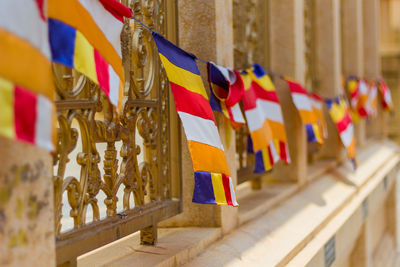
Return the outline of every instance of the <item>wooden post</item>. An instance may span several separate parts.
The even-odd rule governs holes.
[[[270,51],[270,55],[271,69],[276,72],[282,73],[304,85],[305,75],[304,71],[305,59],[304,55],[303,2],[295,0],[285,0],[281,1],[270,1],[270,32],[271,36]],[[307,176],[307,145],[305,129],[301,121],[297,110],[292,101],[291,95],[286,82],[281,80],[279,77],[275,77],[274,81],[282,109],[288,141],[290,157],[292,161],[290,165],[286,166],[279,165],[275,166],[271,176],[280,180],[295,180],[301,183],[305,183]]]
[[[224,66],[233,67],[233,35],[232,12],[232,0],[178,0],[178,18],[179,46],[197,56]],[[223,232],[228,232],[235,228],[238,222],[237,215],[237,208],[221,206],[200,204],[192,203],[193,190],[194,186],[194,174],[185,136],[182,130],[182,140],[181,144],[182,150],[182,185],[183,213],[168,220],[160,224],[162,226],[198,226],[215,227],[220,226]],[[237,168],[235,158],[235,135],[233,131],[230,140],[230,144],[225,144],[225,131],[222,118],[218,116],[216,119],[220,129],[221,140],[224,146],[232,178],[235,185],[237,180],[236,173]],[[202,75],[205,88],[208,88],[206,73],[206,65],[202,63],[198,63]]]
[[[367,79],[372,80],[376,80],[381,74],[381,65],[379,51],[379,28],[380,0],[363,0],[363,25],[364,33],[363,37],[364,53],[364,74]],[[370,122],[367,128],[368,137],[375,138],[385,138],[387,135],[387,114],[382,110],[379,97],[378,99],[378,112],[377,117]]]
[[[315,91],[325,98],[333,98],[337,96],[341,93],[341,60],[340,15],[340,1],[324,0],[315,0],[315,48],[316,52],[315,59],[315,72],[316,77],[315,84]],[[341,161],[343,153],[343,147],[339,138],[336,127],[325,109],[325,113],[328,129],[328,137],[318,156],[320,158],[334,158]]]
[[[55,242],[55,233],[53,201],[52,159],[50,153],[42,149],[26,144],[20,143],[0,136],[0,148],[1,146],[0,159],[1,164],[0,171],[0,266],[55,266],[56,253]]]
[[[342,64],[344,79],[351,75],[356,75],[357,77],[364,78],[364,72],[363,33],[362,0],[342,0],[341,5],[342,15],[341,19],[342,39]],[[362,119],[357,123],[355,123],[355,134],[358,147],[364,146],[366,137],[366,121]]]

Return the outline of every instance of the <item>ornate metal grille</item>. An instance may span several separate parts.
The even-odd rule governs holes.
[[[269,41],[268,34],[268,1],[262,0],[251,0],[247,1],[233,0],[233,13],[234,41],[234,63],[236,69],[245,69],[255,62],[265,66],[268,62],[268,45]],[[239,167],[238,172],[238,183],[259,177],[253,174],[254,164],[254,156],[247,153],[247,138],[248,132],[247,128],[243,127],[236,133],[236,155]]]
[[[57,244],[57,264],[68,262],[73,263],[79,255],[141,229],[141,242],[147,244],[154,244],[156,237],[156,226],[159,221],[179,213],[179,200],[173,199],[171,191],[171,164],[170,160],[171,146],[169,96],[169,85],[164,71],[161,67],[155,45],[152,39],[151,33],[132,21],[126,20],[121,37],[124,68],[127,79],[124,88],[122,111],[119,117],[99,88],[85,77],[74,71],[59,65],[54,65],[54,75],[57,88],[57,119],[58,123],[57,148],[54,154],[54,192]],[[153,29],[165,35],[167,28],[167,0],[127,0],[125,4],[131,7],[136,17]],[[92,216],[92,223],[87,222]]]

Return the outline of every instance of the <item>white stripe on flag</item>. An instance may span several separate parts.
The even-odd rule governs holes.
[[[231,198],[233,206],[238,206],[238,201],[237,203],[235,191],[233,185],[232,179],[233,178],[229,177],[229,182],[230,190]]]
[[[48,27],[47,22],[43,21],[40,15],[38,5],[32,0],[0,0],[0,28],[1,28],[13,34],[26,41],[36,48],[46,57],[50,60],[50,49],[48,37]],[[1,53],[6,53],[6,51],[2,51]]]
[[[250,110],[244,111],[247,119],[248,125],[250,131],[254,131],[262,127],[266,119],[277,122],[283,123],[282,113],[281,112],[280,105],[276,103],[269,101],[258,99],[256,102],[256,108]]]
[[[316,100],[311,97],[310,96],[310,100],[313,107],[317,109],[322,110],[322,101],[320,101]]]
[[[241,123],[245,123],[245,121],[243,115],[241,111],[240,106],[241,105],[237,104],[232,107],[231,108],[232,113],[233,117],[233,120],[236,122]]]
[[[37,102],[37,116],[35,126],[35,142],[38,146],[46,149],[50,151],[54,149],[52,137],[52,105],[51,101],[42,95],[38,95]]]
[[[183,112],[178,112],[179,115],[182,121],[183,126],[186,134],[187,140],[190,140],[206,144],[224,150],[221,142],[217,127],[213,121],[196,116]]]
[[[116,106],[118,105],[120,91],[119,93],[120,78],[119,77],[113,69],[111,65],[108,66],[109,76],[109,89],[110,87],[109,98],[111,103]]]
[[[368,93],[368,86],[364,80],[361,80],[359,83],[359,90],[360,94],[364,95]]]
[[[117,19],[109,12],[108,12],[98,0],[78,0],[82,5],[89,13],[100,29],[104,34],[106,38],[112,45],[120,57],[122,57],[121,48],[120,35],[123,27],[123,23]]]
[[[295,105],[298,110],[306,110],[312,112],[312,108],[311,103],[308,96],[303,94],[296,93],[292,93],[292,98]]]
[[[352,123],[350,123],[345,130],[340,133],[340,136],[343,143],[345,147],[348,147],[352,141],[354,134],[354,127]]]

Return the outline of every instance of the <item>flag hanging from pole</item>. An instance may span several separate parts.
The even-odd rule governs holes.
[[[120,109],[123,92],[124,75],[123,71],[122,62],[121,40],[120,36],[123,26],[123,17],[132,17],[131,10],[115,0],[49,0],[48,6],[49,16],[49,35],[51,51],[51,57],[53,61],[75,69],[85,75],[92,81],[98,85],[107,96],[111,103]]]
[[[312,106],[312,108],[317,119],[317,122],[319,126],[321,135],[325,140],[328,136],[328,132],[326,123],[323,111],[323,103],[324,101],[322,97],[315,93],[311,93],[310,95],[310,99]]]
[[[54,149],[53,141],[54,129],[54,106],[53,102],[55,90],[52,77],[48,31],[47,15],[45,9],[47,1],[19,0],[1,0],[0,5],[0,98],[2,110],[0,117],[0,135],[32,144],[50,151]]]
[[[290,90],[293,102],[299,113],[302,121],[306,129],[307,138],[308,142],[315,142],[321,145],[323,144],[323,140],[320,125],[318,124],[318,120],[317,116],[314,111],[308,92],[299,84],[290,80],[286,79]]]
[[[153,36],[158,49],[159,55],[169,80],[177,111],[181,119],[182,123],[188,142],[189,150],[193,164],[195,180],[195,184],[193,196],[193,202],[207,204],[213,204],[238,206],[235,192],[224,150],[220,138],[213,113],[209,103],[196,61],[196,57],[190,54],[176,46],[157,33],[153,32]]]
[[[207,63],[208,71],[208,79],[210,86],[210,105],[213,110],[224,114],[225,118],[229,120],[232,128],[236,130],[243,126],[245,122],[239,103],[244,94],[244,86],[243,81],[239,73],[235,70],[217,65],[212,62]]]
[[[354,133],[354,127],[349,110],[349,107],[347,106],[345,98],[343,96],[339,96],[332,99],[326,99],[325,101],[332,119],[336,125],[340,138],[343,144],[347,151],[348,155],[352,162],[354,168],[356,168],[355,149],[356,143]]]
[[[252,147],[247,149],[255,153],[255,173],[262,173],[271,170],[274,164],[280,159],[289,164],[290,160],[287,145],[286,134],[283,123],[283,118],[278,98],[273,84],[270,78],[265,73],[260,65],[255,64],[253,67],[241,73],[245,87],[245,93],[243,99],[243,106],[250,135],[249,138],[249,143]]]
[[[390,90],[385,82],[381,77],[378,82],[379,88],[382,98],[381,104],[383,109],[389,113],[393,111],[393,105]]]
[[[369,118],[375,118],[377,114],[377,96],[378,92],[377,85],[375,81],[372,81],[369,86],[367,103],[366,104],[366,108],[368,115]]]

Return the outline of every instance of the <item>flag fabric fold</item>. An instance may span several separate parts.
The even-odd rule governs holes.
[[[377,114],[377,96],[378,92],[377,85],[375,81],[372,81],[369,86],[367,104],[366,102],[366,107],[367,113],[369,118],[375,118]]]
[[[100,87],[107,96],[111,103],[120,109],[123,91],[124,75],[122,65],[122,61],[121,40],[120,36],[123,26],[123,17],[132,17],[132,12],[126,7],[115,0],[65,0],[61,1],[55,0],[49,0],[48,6],[49,16],[49,35],[51,51],[51,57],[53,61],[75,69],[85,75]]]
[[[239,73],[235,70],[217,65],[212,62],[207,63],[208,73],[208,79],[210,86],[210,102],[211,108],[215,111],[223,113],[225,117],[230,121],[232,128],[236,130],[243,126],[245,122],[239,103],[244,94],[244,86],[243,81]]]
[[[356,142],[354,134],[354,126],[351,117],[350,113],[349,108],[344,97],[345,96],[339,96],[332,99],[326,99],[325,102],[328,108],[331,117],[336,126],[341,140],[343,144],[347,151],[348,156],[351,160],[353,164],[354,168],[356,168],[355,150]]]
[[[393,111],[393,105],[390,90],[385,82],[381,77],[378,82],[379,88],[382,98],[381,102],[382,108],[386,111],[390,113]]]
[[[293,81],[286,79],[290,90],[293,102],[299,113],[302,121],[306,129],[307,138],[308,142],[315,142],[319,144],[323,144],[323,138],[320,125],[318,124],[318,120],[317,116],[314,111],[308,92],[299,84]]]
[[[243,99],[243,106],[251,139],[252,149],[255,155],[255,172],[260,173],[271,170],[272,166],[280,159],[286,163],[290,162],[288,150],[286,134],[283,122],[283,118],[279,101],[273,84],[269,76],[265,72],[260,65],[254,63],[253,67],[241,73],[245,87],[245,91]]]
[[[324,101],[322,97],[315,93],[311,93],[310,95],[310,99],[312,106],[312,108],[317,119],[317,122],[319,126],[321,135],[325,140],[328,136],[328,132],[326,123],[323,111],[323,105]]]
[[[368,115],[367,111],[366,106],[368,99],[368,92],[369,90],[368,85],[364,79],[360,79],[354,76],[350,76],[347,80],[346,85],[350,98],[351,114],[354,123],[358,122],[362,118],[366,118]]]
[[[54,149],[53,139],[54,129],[54,106],[53,102],[55,89],[54,87],[51,66],[47,16],[45,9],[47,1],[17,0],[2,0],[0,5],[0,100],[3,111],[0,117],[0,134],[6,137],[32,144],[50,151]]]
[[[193,196],[193,202],[207,204],[213,204],[237,206],[236,196],[233,184],[225,154],[220,138],[214,116],[200,75],[195,56],[186,52],[165,39],[157,33],[153,32],[153,37],[157,46],[160,58],[169,80],[176,107],[184,129],[188,143],[189,151],[192,159],[195,179],[195,184]]]

